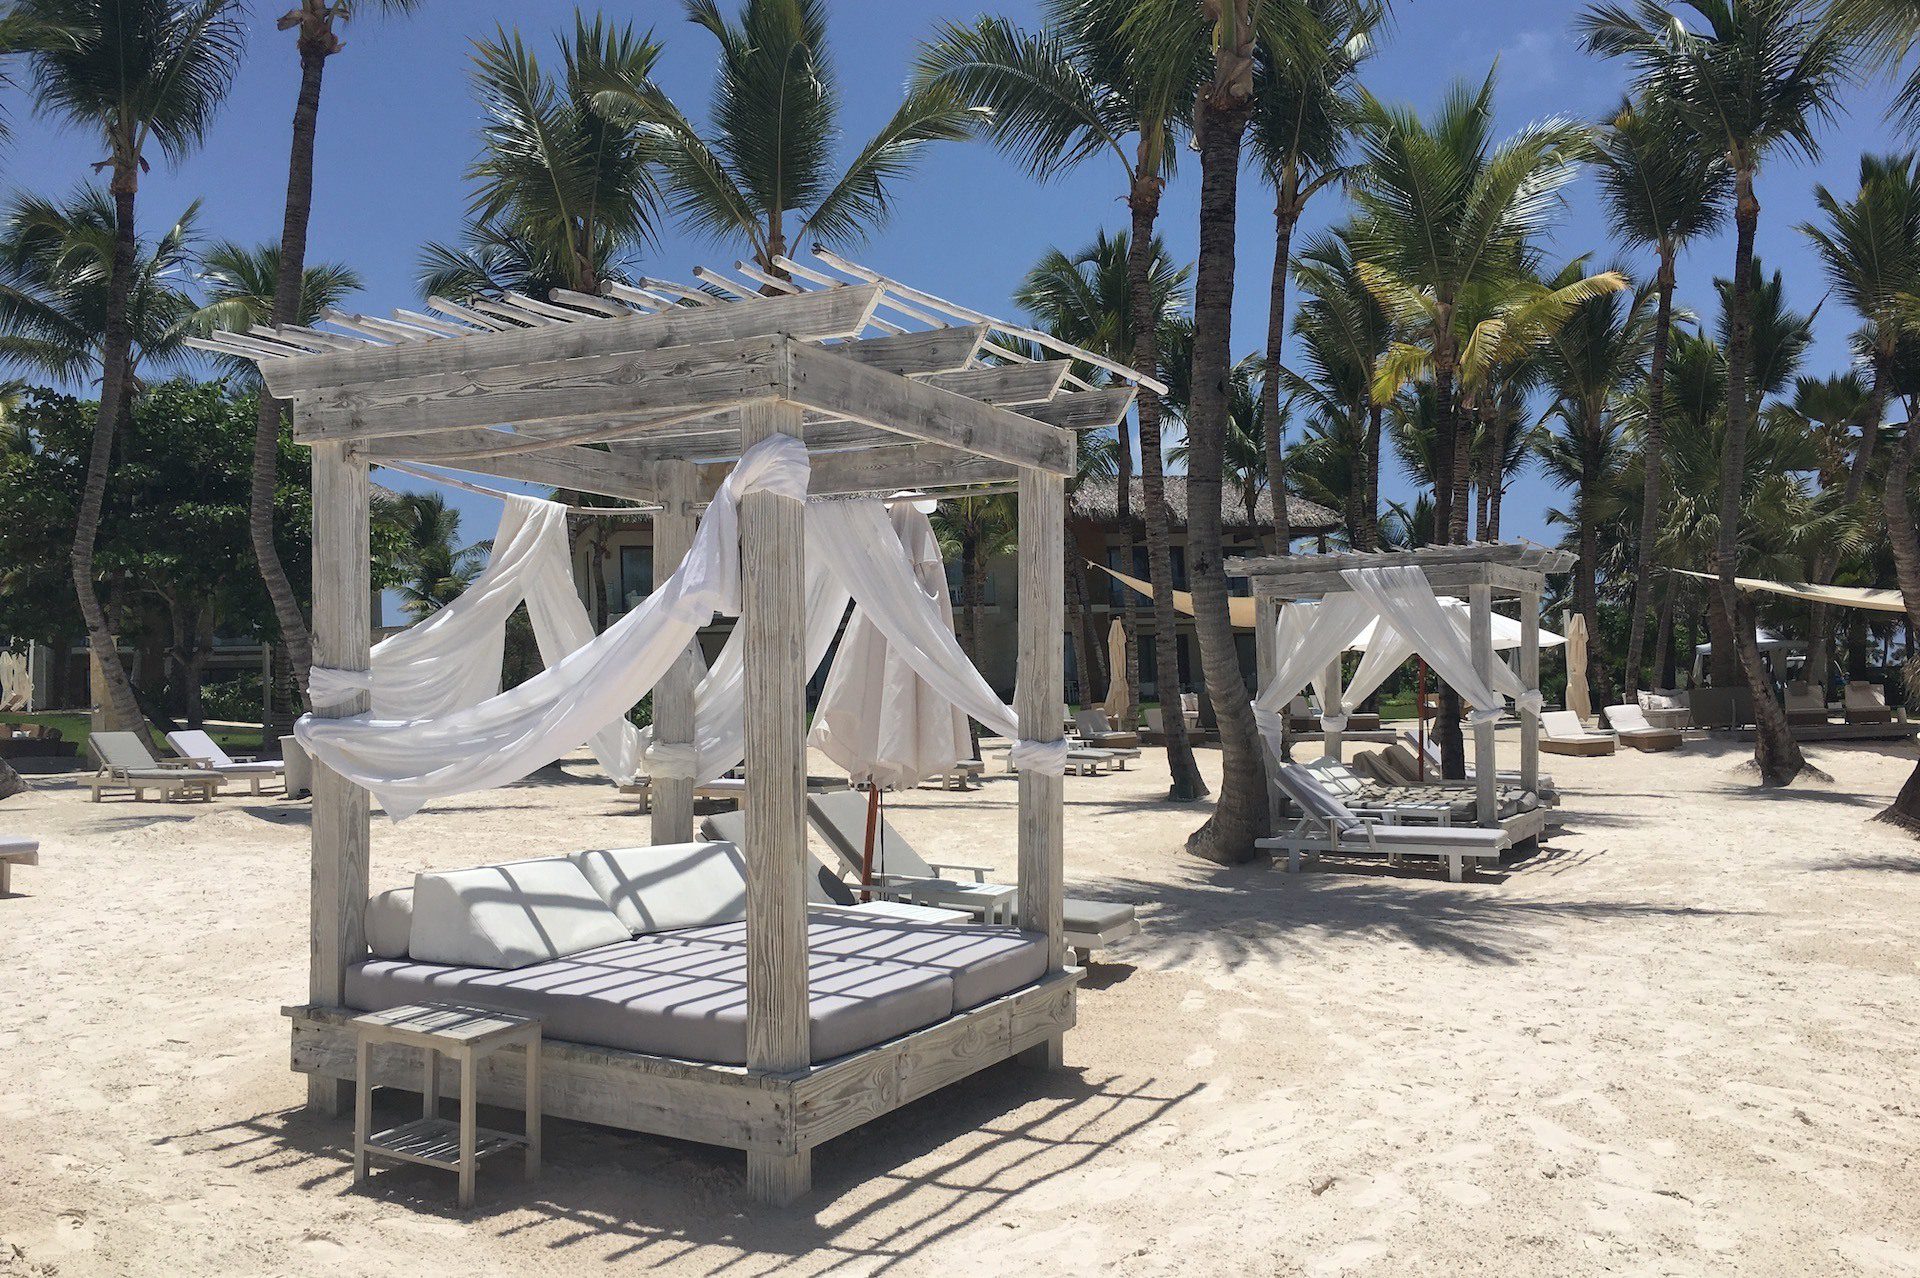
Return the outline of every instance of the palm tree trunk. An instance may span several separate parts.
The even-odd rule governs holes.
[[[28,785],[10,765],[6,759],[0,757],[0,801],[28,791]]]
[[[1066,604],[1071,613],[1068,628],[1074,659],[1079,699],[1083,705],[1091,700],[1091,690],[1095,685],[1095,672],[1091,664],[1091,651],[1094,646],[1091,615],[1084,569],[1081,564],[1077,541],[1069,524],[1063,523],[1064,555],[1064,585]]]
[[[1580,558],[1574,569],[1575,608],[1585,620],[1589,636],[1588,655],[1588,678],[1596,699],[1601,705],[1609,704],[1610,673],[1600,632],[1597,602],[1597,568],[1599,533],[1595,508],[1598,499],[1599,469],[1598,458],[1587,448],[1583,453],[1578,501]]]
[[[1719,585],[1727,614],[1736,619],[1734,638],[1752,698],[1756,726],[1755,757],[1764,785],[1789,785],[1806,764],[1791,734],[1783,707],[1777,701],[1757,649],[1752,628],[1738,620],[1742,612],[1735,579],[1738,572],[1738,550],[1747,436],[1751,417],[1751,319],[1749,299],[1754,242],[1760,206],[1754,192],[1751,167],[1736,171],[1736,249],[1727,350],[1727,440],[1722,461],[1720,525],[1717,549]]]
[[[1216,76],[1216,89],[1202,94],[1198,122],[1201,162],[1199,245],[1195,292],[1192,400],[1188,423],[1189,572],[1204,679],[1219,728],[1222,751],[1222,787],[1213,816],[1187,840],[1188,853],[1221,864],[1242,863],[1256,856],[1254,842],[1267,828],[1265,778],[1251,706],[1246,694],[1230,620],[1223,557],[1221,489],[1229,406],[1228,389],[1236,239],[1236,206],[1241,137],[1248,117],[1248,97],[1237,90],[1238,76]],[[1236,56],[1236,50],[1224,49],[1217,56],[1217,66]]]
[[[962,541],[962,566],[961,581],[962,607],[960,619],[959,637],[963,650],[976,668],[980,665],[977,649],[978,599],[976,565],[978,560],[977,545],[969,536]]]
[[[1365,453],[1362,463],[1365,476],[1365,543],[1361,548],[1367,550],[1379,550],[1379,466],[1383,427],[1384,407],[1373,403],[1369,408],[1369,419],[1366,436]]]
[[[1848,472],[1844,501],[1850,507],[1859,501],[1871,466],[1880,425],[1884,417],[1893,376],[1894,350],[1879,346],[1873,353],[1873,378],[1862,424],[1861,438]],[[1831,645],[1831,610],[1827,605],[1812,606],[1807,665],[1808,679],[1824,689]],[[1815,556],[1812,575],[1817,583],[1828,585],[1838,565],[1838,555],[1830,551]]]
[[[1654,586],[1654,554],[1664,487],[1663,473],[1665,381],[1672,316],[1672,302],[1676,284],[1673,245],[1663,243],[1658,246],[1660,262],[1657,279],[1658,297],[1649,371],[1648,406],[1641,450],[1643,470],[1642,508],[1637,550],[1637,566],[1629,625],[1624,692],[1629,699],[1639,690],[1648,597]]]
[[[298,44],[302,77],[295,107],[279,263],[271,314],[274,325],[298,323],[302,316],[304,267],[312,205],[315,141],[325,61],[337,46],[324,19],[316,35],[311,22],[303,25]],[[285,406],[261,389],[254,443],[249,511],[249,532],[256,560],[268,593],[303,701],[306,697],[313,656],[310,630],[278,553],[274,535],[274,515],[280,430]]]
[[[132,387],[132,337],[128,314],[136,255],[135,218],[138,160],[116,158],[111,186],[116,212],[116,232],[104,327],[101,392],[81,502],[76,516],[70,563],[78,607],[86,629],[90,649],[99,666],[108,698],[108,727],[115,730],[133,730],[144,722],[94,586],[93,559],[116,433],[128,411]]]
[[[1209,793],[1195,762],[1183,715],[1178,712],[1178,647],[1161,435],[1161,400],[1149,387],[1140,386],[1136,403],[1141,456],[1142,500],[1153,600],[1155,655],[1161,693],[1163,738],[1170,775],[1169,800],[1190,803]],[[1149,282],[1153,230],[1159,207],[1161,184],[1156,175],[1137,174],[1130,194],[1131,226],[1128,265],[1130,302],[1134,333],[1133,367],[1151,376],[1157,375],[1159,364],[1158,341]],[[1131,522],[1127,521],[1126,543],[1132,545]],[[1129,626],[1129,636],[1137,635],[1137,628]],[[1170,686],[1176,695],[1165,695]]]
[[[1668,574],[1661,587],[1661,599],[1656,627],[1655,670],[1655,687],[1659,689],[1673,689],[1676,685],[1675,659],[1673,649],[1676,597],[1680,589],[1675,578]]]
[[[1269,291],[1269,309],[1266,348],[1266,372],[1262,379],[1260,414],[1264,429],[1269,490],[1273,494],[1275,555],[1289,555],[1292,532],[1286,501],[1284,443],[1280,426],[1279,375],[1284,356],[1286,301],[1291,245],[1300,210],[1296,194],[1297,174],[1289,164],[1279,184],[1275,208],[1276,244]],[[1350,536],[1355,532],[1350,521]]]
[[[1447,544],[1454,539],[1456,441],[1460,431],[1454,383],[1453,353],[1446,340],[1444,325],[1436,342],[1435,369],[1436,407],[1436,438],[1434,451],[1435,493],[1434,544]],[[1457,691],[1443,682],[1439,691],[1435,733],[1440,745],[1443,779],[1459,780],[1465,777],[1464,740],[1461,725],[1461,701]],[[1443,323],[1451,324],[1450,309]]]
[[[1920,634],[1920,541],[1912,516],[1910,487],[1916,446],[1920,444],[1920,429],[1910,423],[1890,452],[1884,482],[1883,511],[1896,568],[1896,580],[1907,601],[1906,622],[1909,635]],[[1878,818],[1915,833],[1920,833],[1920,765],[1916,767],[1891,806],[1879,813]]]
[[[1471,457],[1472,432],[1466,428],[1466,422],[1456,422],[1454,435],[1449,526],[1449,541],[1453,544],[1463,545],[1467,543],[1470,507]]]

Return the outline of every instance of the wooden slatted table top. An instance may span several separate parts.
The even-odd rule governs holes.
[[[484,1049],[537,1036],[541,1024],[540,1019],[451,1004],[404,1005],[356,1017],[351,1023],[360,1034],[383,1040],[446,1048]]]

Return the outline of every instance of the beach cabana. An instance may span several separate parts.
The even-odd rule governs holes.
[[[744,1149],[750,1191],[763,1201],[788,1202],[809,1188],[813,1147],[1004,1058],[1053,1066],[1074,1020],[1078,970],[1067,966],[1062,924],[1063,482],[1075,472],[1076,431],[1111,426],[1126,413],[1140,377],[1125,367],[821,252],[809,263],[781,259],[791,278],[696,269],[701,288],[650,279],[591,295],[555,290],[546,300],[513,294],[375,318],[328,312],[329,329],[281,325],[213,335],[202,346],[256,360],[271,394],[291,402],[296,440],[311,450],[314,500],[314,621],[317,665],[349,674],[369,669],[369,468],[391,460],[656,503],[656,595],[694,615],[731,564],[741,613],[745,768],[744,1065],[547,1039],[542,1055],[547,1114]],[[976,717],[998,719],[1020,755],[1017,928],[1045,942],[1039,978],[923,1028],[823,1061],[811,1047],[803,648],[809,543],[826,542],[856,603],[877,607],[889,574],[912,575],[896,536],[850,545],[860,515],[884,493],[1012,483],[1018,491],[1021,551],[1019,681],[1015,710],[952,698]],[[308,1075],[310,1106],[343,1114],[354,1068],[348,971],[367,957],[370,791],[340,771],[381,744],[350,689],[307,722],[314,767],[311,963],[306,1001],[291,1008],[294,1068]],[[695,663],[657,650],[698,623],[684,616],[644,643],[612,628],[592,643],[609,674],[655,693],[653,843],[692,840]],[[469,789],[502,782],[581,744],[601,720],[576,708],[577,687],[559,696],[552,726],[537,742],[449,763],[434,776]],[[507,1067],[480,1075],[481,1099],[512,1099],[519,1081]],[[979,677],[925,660],[919,670],[958,690]],[[396,781],[391,790],[402,807],[442,790]],[[1113,384],[1096,388],[1072,376],[1073,360],[1104,370]],[[652,665],[641,679],[613,658],[630,648]],[[538,676],[565,683],[579,652]],[[924,651],[946,650],[936,627],[922,632]],[[1042,347],[1041,360],[1012,349],[1007,336]],[[893,640],[926,621],[909,607]]]
[[[1495,751],[1495,718],[1507,700],[1515,703],[1521,727],[1520,788],[1539,793],[1539,711],[1540,603],[1548,575],[1571,570],[1573,553],[1529,544],[1476,543],[1397,552],[1228,558],[1225,572],[1249,578],[1261,614],[1255,632],[1261,693],[1255,711],[1269,740],[1277,739],[1280,711],[1310,681],[1322,694],[1322,731],[1328,756],[1338,757],[1345,720],[1339,658],[1368,627],[1383,623],[1400,641],[1370,643],[1353,687],[1371,691],[1400,661],[1417,654],[1471,704],[1478,824],[1503,829],[1515,846],[1543,832],[1548,810],[1541,804],[1501,817]],[[1517,671],[1496,656],[1494,598],[1518,599]],[[1468,602],[1465,635],[1443,596],[1464,596]],[[1311,602],[1313,610],[1290,610],[1283,628],[1283,606]]]

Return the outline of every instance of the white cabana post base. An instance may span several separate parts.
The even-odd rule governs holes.
[[[368,470],[386,459],[659,504],[664,566],[716,561],[697,549],[707,524],[732,517],[723,487],[747,450],[775,435],[803,443],[809,465],[804,486],[737,489],[745,770],[744,1066],[711,1064],[547,1039],[542,1046],[546,1113],[745,1150],[750,1195],[784,1204],[809,1190],[813,1146],[1010,1056],[1057,1066],[1081,973],[1067,962],[1062,919],[1063,487],[1075,470],[1076,432],[1113,426],[1146,378],[1094,354],[931,296],[824,252],[816,267],[784,259],[780,296],[741,284],[733,301],[651,280],[591,297],[556,289],[547,301],[507,293],[472,306],[432,298],[435,316],[402,310],[389,320],[327,312],[332,331],[288,325],[214,334],[194,345],[258,362],[269,392],[292,403],[295,439],[313,449],[316,665],[346,674],[304,733],[332,753],[314,760],[312,938],[308,1001],[291,1009],[294,1069],[308,1076],[311,1107],[342,1114],[353,1069],[345,977],[368,953],[369,783],[414,806],[447,790],[422,781],[371,715],[365,728],[331,723],[380,710],[386,675],[369,661]],[[1015,732],[1022,761],[1018,831],[1018,927],[1045,940],[1045,968],[1031,984],[918,1030],[830,1060],[812,1061],[808,978],[803,685],[807,525],[851,526],[861,515],[809,521],[806,499],[1003,484],[1018,481],[1023,548],[1019,694],[1015,710],[976,696],[977,672],[941,668],[952,634],[932,635],[918,611],[863,596],[866,611],[941,694],[1003,733]],[[656,690],[654,842],[690,840],[692,788],[710,745],[694,703],[699,666],[664,627],[624,676],[610,655],[626,638],[580,643],[558,667],[609,659],[608,680]],[[569,690],[600,681],[560,676],[453,712],[492,729],[513,749],[441,757],[448,778],[498,785],[613,723]],[[480,1099],[517,1097],[519,1060],[502,1053],[480,1069]],[[413,1063],[374,1054],[373,1083],[407,1086]],[[1077,358],[1123,379],[1096,389],[1071,374]],[[1040,344],[1049,357],[1034,360],[992,340],[998,333]]]

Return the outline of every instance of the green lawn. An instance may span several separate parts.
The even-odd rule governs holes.
[[[83,758],[86,752],[85,745],[90,735],[89,718],[85,713],[64,712],[7,714],[4,722],[39,724],[58,728],[64,741],[74,742]],[[231,753],[250,754],[258,752],[261,745],[261,732],[257,729],[210,729],[209,733],[219,745]],[[166,756],[172,753],[166,746],[163,734],[156,730],[152,734],[152,743],[157,756]]]

